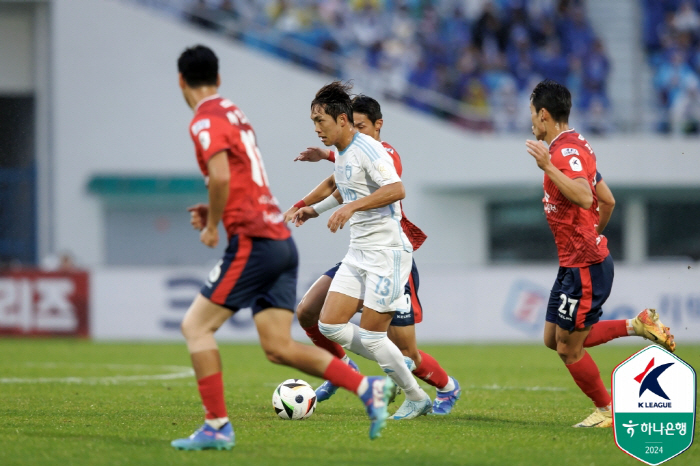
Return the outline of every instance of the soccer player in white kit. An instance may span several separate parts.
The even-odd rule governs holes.
[[[408,306],[403,291],[411,270],[412,260],[412,246],[402,229],[400,200],[404,198],[405,192],[392,160],[382,145],[374,139],[358,132],[353,126],[351,98],[348,94],[349,85],[336,81],[319,90],[311,105],[311,116],[317,134],[326,146],[335,146],[337,150],[334,173],[337,191],[310,209],[301,209],[294,218],[297,226],[325,211],[343,204],[329,219],[328,226],[333,233],[350,221],[350,247],[332,282],[320,316],[319,328],[324,335],[347,349],[377,361],[380,366],[406,393],[406,401],[401,408],[403,420],[429,413],[432,409],[430,397],[420,388],[404,361],[402,353],[386,335],[394,312]],[[359,329],[350,322],[362,302],[364,306]]]

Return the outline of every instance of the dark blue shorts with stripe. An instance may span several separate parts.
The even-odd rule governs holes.
[[[242,308],[251,307],[253,314],[267,308],[281,308],[293,311],[296,303],[296,294],[298,270],[298,253],[292,237],[285,240],[276,240],[264,238],[253,238],[241,235],[234,235],[230,240],[224,256],[211,271],[205,284],[200,291],[202,295],[214,302],[235,312]]]

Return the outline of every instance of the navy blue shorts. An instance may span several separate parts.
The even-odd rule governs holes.
[[[586,267],[559,267],[559,272],[550,293],[550,297],[545,321],[555,323],[564,330],[571,331],[588,327],[598,322],[603,313],[602,307],[611,292],[614,275],[614,266],[612,256],[608,255],[603,262]]]
[[[276,240],[264,238],[252,238],[241,235],[234,235],[230,240],[224,256],[210,273],[207,280],[201,290],[201,294],[212,301],[235,312],[242,308],[252,308],[253,314],[267,308],[277,308],[293,310],[296,303],[296,295],[298,268],[298,253],[292,237],[285,240]]]
[[[405,312],[395,311],[390,325],[395,326],[410,326],[422,322],[422,306],[418,297],[419,279],[419,275],[415,260],[413,260],[412,267],[409,279],[404,288],[404,293],[410,301],[410,308]],[[338,262],[335,266],[323,274],[333,279],[342,262]]]

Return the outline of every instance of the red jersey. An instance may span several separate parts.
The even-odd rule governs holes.
[[[226,151],[231,174],[229,186],[229,195],[222,219],[229,238],[237,233],[245,236],[283,240],[290,237],[290,232],[284,223],[276,200],[269,190],[267,178],[260,152],[257,146],[255,132],[244,114],[233,102],[215,95],[201,101],[195,109],[195,115],[190,125],[190,134],[195,145],[197,161],[208,186],[208,161],[214,155],[222,151]]]
[[[427,235],[418,227],[407,219],[402,208],[401,212],[402,216],[401,223],[402,228],[412,245],[414,251],[418,249],[424,242],[427,238]],[[402,165],[400,157],[398,153],[391,145],[383,141],[381,143],[391,157],[398,175],[400,178],[402,175]]]
[[[565,197],[545,173],[544,178],[544,196],[543,200],[547,221],[553,233],[558,252],[560,267],[584,267],[601,262],[608,256],[607,239],[596,232],[595,227],[599,222],[598,203],[595,189],[596,177],[596,157],[591,147],[583,137],[572,129],[562,133],[553,140],[549,147],[551,163],[571,179],[584,178],[589,183],[593,196],[593,203],[589,209],[584,209],[574,204]]]

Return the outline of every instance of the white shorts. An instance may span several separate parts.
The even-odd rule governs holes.
[[[407,306],[407,301],[404,295],[404,288],[409,278],[412,265],[412,253],[401,250],[362,250],[350,248],[332,281],[329,291],[341,293],[351,297],[363,300],[365,306],[378,312],[383,313],[404,310]]]

